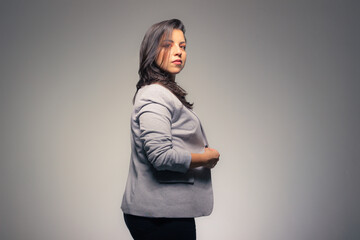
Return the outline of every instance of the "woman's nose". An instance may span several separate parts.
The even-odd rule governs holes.
[[[181,56],[182,52],[180,46],[174,45],[174,49],[173,49],[175,57],[176,56]]]

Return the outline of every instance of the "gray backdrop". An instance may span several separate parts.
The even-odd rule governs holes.
[[[359,4],[354,1],[203,1],[198,0],[114,1],[8,1],[0,3],[0,62],[1,74],[0,107],[1,164],[0,171],[0,238],[6,240],[28,240],[131,239],[123,221],[120,205],[128,170],[130,152],[129,121],[137,76],[139,46],[145,32],[151,24],[165,19],[180,18],[187,28],[188,52],[187,66],[176,80],[189,92],[188,99],[195,102],[195,110],[201,118],[211,146],[221,151],[221,161],[213,171],[215,206],[211,216],[196,219],[198,239],[290,240],[360,240],[359,184],[360,136]]]

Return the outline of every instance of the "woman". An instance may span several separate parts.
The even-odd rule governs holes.
[[[125,222],[134,239],[184,239],[188,240],[196,239],[195,223],[194,218],[209,215],[213,207],[213,195],[212,191],[210,169],[214,167],[219,159],[219,151],[207,147],[207,140],[199,120],[192,110],[192,105],[185,98],[186,93],[175,81],[175,76],[183,69],[186,59],[186,50],[185,28],[181,21],[176,19],[171,19],[153,25],[146,33],[141,45],[140,56],[139,80],[134,98],[134,108],[131,118],[131,142],[132,150],[129,174],[121,207],[124,213]]]

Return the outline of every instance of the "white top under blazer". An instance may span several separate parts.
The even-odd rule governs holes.
[[[203,153],[208,143],[199,119],[193,112],[183,105],[171,91],[159,84],[150,84],[142,87],[137,93],[131,118],[131,157],[128,177],[121,207],[124,213],[140,216],[173,218],[188,217],[197,217],[210,215],[213,208],[213,195],[210,169],[203,167],[190,169],[191,153]]]

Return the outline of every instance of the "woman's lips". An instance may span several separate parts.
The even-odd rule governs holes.
[[[180,60],[176,60],[171,63],[179,64],[182,64],[182,61]]]

